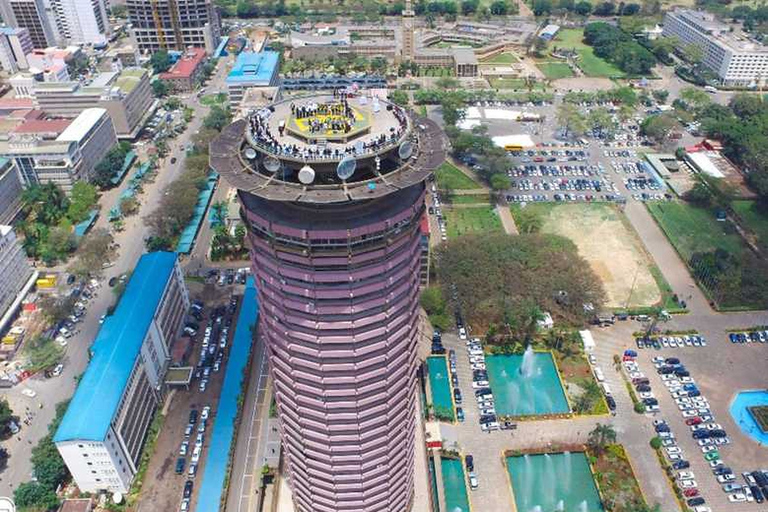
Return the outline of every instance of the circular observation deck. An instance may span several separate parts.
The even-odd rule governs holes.
[[[446,153],[445,137],[437,124],[426,118],[421,118],[387,101],[361,96],[312,95],[279,102],[232,123],[210,144],[210,165],[235,187],[268,200],[313,203],[332,203],[370,199],[382,197],[425,180],[432,171],[444,161]]]

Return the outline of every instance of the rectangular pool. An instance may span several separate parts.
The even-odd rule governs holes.
[[[463,465],[461,460],[441,457],[441,466],[445,496],[446,506],[448,512],[470,512],[469,501],[467,491],[466,480]]]
[[[602,512],[604,509],[585,454],[581,452],[563,452],[548,454],[534,454],[506,457],[506,463],[512,485],[517,512]]]
[[[427,362],[432,399],[432,402],[436,410],[439,408],[449,414],[455,419],[455,415],[453,405],[453,400],[446,357],[442,356],[431,356],[427,358]]]
[[[551,352],[531,352],[524,355],[486,355],[486,364],[491,388],[494,396],[496,412],[501,415],[521,416],[551,414],[562,414],[570,412],[569,406]]]

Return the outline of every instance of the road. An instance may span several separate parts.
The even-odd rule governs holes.
[[[8,466],[0,475],[0,496],[10,496],[18,484],[31,479],[31,449],[47,432],[48,425],[53,418],[56,404],[68,399],[73,395],[76,385],[75,379],[85,370],[88,359],[88,350],[99,330],[99,319],[114,301],[114,296],[105,283],[88,305],[88,311],[79,324],[79,330],[69,341],[64,362],[64,369],[61,376],[49,379],[34,377],[4,392],[17,416],[22,414],[27,406],[34,414],[31,426],[23,426],[21,433],[4,443],[10,454]],[[103,284],[113,277],[132,271],[145,248],[143,242],[148,234],[148,229],[141,219],[153,211],[155,205],[159,204],[165,186],[177,178],[182,169],[184,148],[201,126],[208,109],[201,105],[193,95],[184,102],[194,109],[194,118],[185,132],[169,142],[169,155],[159,162],[157,177],[154,182],[146,185],[139,199],[142,205],[139,214],[126,219],[124,231],[114,233],[115,240],[120,246],[114,265],[104,273]],[[105,193],[100,197],[101,213],[94,227],[108,228],[107,213],[115,204],[120,194],[127,186],[127,178],[119,187]],[[223,90],[227,64],[221,59],[215,73],[210,80],[209,87],[214,90]],[[37,392],[37,397],[32,399],[20,394],[25,387]],[[172,157],[177,159],[175,164],[170,164]],[[37,408],[42,403],[43,409]]]

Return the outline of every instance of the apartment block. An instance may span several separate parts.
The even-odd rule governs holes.
[[[188,294],[176,253],[154,252],[142,255],[114,313],[106,318],[92,346],[92,356],[53,440],[80,491],[87,492],[127,492],[136,473],[147,432],[164,392],[164,379],[170,358],[169,345],[179,335],[189,304]]]
[[[666,37],[675,37],[679,42],[679,50],[693,45],[701,49],[703,55],[702,64],[716,74],[724,86],[754,87],[765,83],[768,78],[768,48],[740,30],[732,30],[730,26],[720,22],[710,13],[685,9],[678,9],[665,14],[662,34]]]
[[[166,72],[160,74],[159,78],[167,83],[174,92],[182,92],[187,93],[192,92],[202,78],[202,73],[206,55],[205,50],[201,48],[191,48],[186,50],[176,63]]]
[[[221,35],[221,27],[218,9],[211,0],[128,0],[127,7],[131,26],[130,31],[132,39],[141,51],[176,50],[181,51],[191,46],[204,48],[208,54],[212,53],[218,45]]]
[[[12,160],[0,157],[0,224],[11,224],[19,212],[21,207],[21,196],[23,188],[16,168]]]
[[[15,314],[23,298],[34,282],[36,274],[28,262],[24,251],[11,226],[7,225],[0,225],[0,332],[4,331]]]
[[[57,45],[62,42],[56,20],[56,12],[51,0],[0,0],[0,14],[7,25],[14,28],[26,28],[35,48],[44,48]]]

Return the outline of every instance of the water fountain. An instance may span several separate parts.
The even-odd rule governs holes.
[[[535,365],[535,354],[533,349],[531,345],[528,345],[523,355],[522,362],[520,366],[520,374],[525,378],[529,378],[534,375]]]

